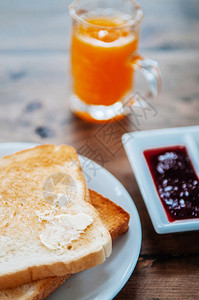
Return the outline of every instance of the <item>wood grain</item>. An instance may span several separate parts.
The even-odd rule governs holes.
[[[174,300],[181,299],[183,300],[188,299],[198,299],[198,280],[199,256],[186,257],[186,256],[173,257],[157,255],[153,257],[141,257],[138,262],[136,269],[132,277],[132,282],[131,280],[127,283],[125,287],[115,299],[119,300],[128,299],[139,299],[143,300],[146,299],[155,300],[162,299],[160,300],[176,299]]]
[[[198,125],[199,119],[199,5],[197,0],[162,0],[140,0],[145,15],[141,31],[140,52],[144,55],[158,61],[161,70],[163,82],[162,92],[158,98],[151,103],[151,108],[147,113],[142,110],[138,110],[127,118],[114,124],[96,125],[86,123],[72,115],[69,110],[69,98],[70,92],[69,75],[69,17],[67,11],[67,7],[70,1],[58,0],[29,1],[23,0],[0,1],[0,141],[27,141],[41,143],[67,143],[75,146],[80,153],[96,161],[116,176],[130,193],[137,207],[141,219],[143,234],[142,247],[139,260],[135,270],[128,282],[116,298],[117,300],[128,299],[148,300],[185,299],[199,299],[199,288],[198,284],[199,268],[199,243],[198,232],[161,235],[156,234],[154,230],[129,163],[121,143],[122,133],[139,130],[181,126]],[[108,140],[103,138],[103,132],[115,132]],[[86,152],[86,144],[92,151]]]

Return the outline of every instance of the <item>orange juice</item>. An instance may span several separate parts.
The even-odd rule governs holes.
[[[133,81],[133,70],[130,62],[133,53],[137,51],[138,40],[137,35],[127,26],[125,26],[125,21],[118,17],[95,17],[84,19],[88,24],[79,23],[73,26],[71,49],[71,59],[73,79],[73,84],[74,92],[78,98],[87,104],[92,105],[104,105],[109,106],[119,101],[132,89]]]

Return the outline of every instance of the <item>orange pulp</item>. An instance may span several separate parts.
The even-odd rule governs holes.
[[[122,19],[110,17],[97,17],[95,18],[88,18],[85,20],[88,24],[78,23],[74,24],[72,35],[71,52],[71,59],[73,79],[73,85],[74,91],[78,98],[87,104],[100,105],[104,105],[108,106],[117,102],[128,92],[132,89],[133,81],[133,70],[130,61],[132,54],[137,51],[138,39],[136,34],[131,31],[129,27],[124,27],[125,23]]]

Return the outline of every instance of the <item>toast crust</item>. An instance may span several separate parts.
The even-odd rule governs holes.
[[[102,247],[97,251],[90,253],[86,256],[81,257],[75,261],[73,261],[67,264],[62,262],[59,262],[49,265],[32,266],[32,267],[19,271],[13,274],[8,274],[0,278],[0,290],[3,289],[14,288],[21,285],[46,278],[57,276],[63,276],[67,274],[72,274],[77,273],[86,269],[88,269],[100,264],[103,263],[106,257],[105,253],[105,249]]]
[[[17,288],[13,288],[0,291],[0,300],[42,300],[49,296],[50,294],[65,282],[65,280],[71,275],[64,275],[66,276],[55,277],[44,279],[27,284],[22,286],[18,286]]]
[[[65,282],[68,277],[70,277],[70,275],[65,275],[65,276],[49,278],[50,279],[45,279],[41,280],[46,282],[41,283],[37,291],[36,290],[33,296],[23,300],[43,300],[47,297],[55,290]]]
[[[91,204],[96,208],[100,216],[100,217],[104,224],[107,228],[111,235],[112,240],[124,233],[128,230],[129,226],[130,215],[122,208],[107,198],[104,197],[95,191],[91,190],[89,190]]]

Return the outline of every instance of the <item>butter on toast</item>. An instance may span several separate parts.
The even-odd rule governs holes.
[[[97,210],[103,222],[107,227],[111,235],[112,239],[114,239],[120,235],[128,230],[128,226],[130,216],[127,212],[113,202],[94,191],[89,190],[90,197],[90,201]],[[67,276],[54,277],[40,280],[11,289],[4,290],[0,291],[0,300],[42,300],[46,298],[51,293],[62,284],[63,284],[70,275],[65,275]]]
[[[51,145],[42,145],[5,157],[0,160],[0,254],[0,290],[14,287],[37,280],[57,276],[63,276],[81,271],[103,263],[106,257],[110,256],[112,246],[110,234],[102,222],[98,214],[91,204],[87,202],[88,198],[88,190],[77,154],[74,148],[64,145],[59,146]],[[65,200],[65,184],[70,186],[70,179],[75,183],[75,193]],[[60,184],[60,176],[65,182]]]

